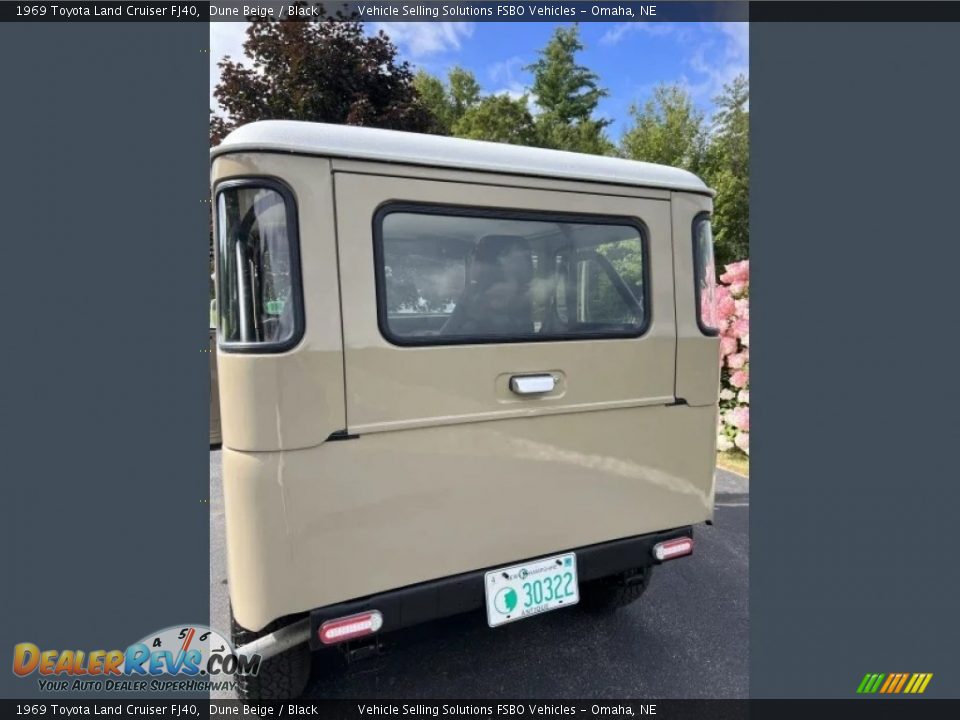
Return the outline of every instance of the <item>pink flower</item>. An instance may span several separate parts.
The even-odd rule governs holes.
[[[749,279],[749,260],[746,260],[730,264],[725,266],[725,272],[720,277],[721,282],[728,284],[736,282],[741,282],[746,283]]]
[[[737,351],[738,347],[738,342],[736,338],[728,335],[723,335],[720,339],[721,357],[725,357]]]
[[[741,318],[736,320],[732,323],[731,330],[731,334],[738,338],[742,338],[745,336],[749,335],[749,321],[745,319]]]
[[[734,442],[738,448],[744,452],[749,455],[749,432],[741,432],[736,435]]]
[[[727,364],[730,369],[738,370],[742,368],[746,365],[748,358],[745,352],[737,353],[727,356]]]
[[[738,389],[746,387],[749,381],[749,372],[745,369],[739,369],[730,376],[730,384]]]
[[[749,319],[749,298],[741,298],[735,300],[735,311],[738,317],[745,319]]]
[[[736,298],[740,298],[745,295],[748,289],[748,284],[744,282],[740,281],[736,281],[729,286],[731,295]]]
[[[742,431],[749,431],[749,408],[745,406],[741,406],[733,409],[727,415],[727,422],[731,425]]]
[[[736,306],[735,301],[729,294],[716,302],[717,318],[722,321],[732,318],[736,311]]]

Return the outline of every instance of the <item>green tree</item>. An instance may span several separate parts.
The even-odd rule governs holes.
[[[577,54],[585,48],[580,40],[578,25],[556,28],[552,38],[540,52],[537,61],[525,68],[534,75],[532,91],[540,111],[535,119],[538,143],[545,147],[593,153],[611,152],[612,148],[603,131],[611,121],[593,118],[599,101],[609,93],[599,85],[599,76],[588,68],[577,63]]]
[[[640,108],[634,104],[629,110],[633,123],[621,139],[621,153],[627,158],[684,168],[695,173],[701,172],[707,140],[703,113],[696,109],[689,94],[677,85],[659,85],[654,89],[652,97]]]
[[[449,94],[453,115],[454,123],[462,117],[470,109],[480,102],[480,86],[475,77],[471,72],[455,65],[448,73]]]
[[[749,82],[743,74],[724,87],[723,91],[714,101],[718,109],[714,117],[713,133],[706,153],[704,178],[716,192],[713,220],[717,266],[748,258],[749,251]]]
[[[441,134],[450,135],[453,121],[453,109],[448,94],[447,89],[442,80],[421,69],[414,76],[413,84],[422,104],[433,117],[436,123],[436,130]]]
[[[466,111],[453,127],[453,134],[459,137],[523,145],[535,144],[536,132],[533,119],[527,107],[528,100],[526,95],[515,99],[504,93],[484,97]]]
[[[449,135],[460,118],[480,101],[480,87],[474,75],[467,70],[455,65],[448,73],[447,83],[423,70],[419,70],[415,76],[413,83],[423,105],[432,115],[436,122],[436,132]]]
[[[409,63],[398,60],[396,47],[382,31],[367,37],[360,22],[344,22],[326,18],[308,21],[255,20],[248,26],[244,49],[251,62],[250,66],[225,58],[219,62],[221,78],[213,94],[228,115],[219,122],[211,121],[211,142],[218,141],[224,132],[238,125],[265,119],[289,119],[371,126],[422,132],[436,131],[437,127],[432,115],[421,101],[414,86],[414,75]]]

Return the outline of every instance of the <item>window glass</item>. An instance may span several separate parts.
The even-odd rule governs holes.
[[[698,323],[702,331],[711,334],[715,334],[719,325],[716,302],[716,274],[711,223],[708,216],[703,215],[695,219],[693,227],[694,256],[695,264],[695,277],[698,311]]]
[[[389,339],[403,343],[439,344],[478,341],[496,342],[587,337],[622,337],[639,335],[645,326],[644,245],[638,226],[619,221],[578,222],[537,216],[518,218],[513,216],[449,214],[395,210],[381,216],[378,237],[381,325]]]
[[[239,186],[226,188],[218,194],[219,270],[219,330],[221,343],[263,346],[282,346],[294,340],[297,329],[298,299],[295,295],[295,268],[288,220],[289,212],[284,198],[277,190],[265,187]]]

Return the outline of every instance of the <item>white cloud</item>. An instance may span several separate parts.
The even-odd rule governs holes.
[[[499,89],[491,91],[489,94],[494,95],[501,95],[505,94],[515,100],[519,99],[528,92],[526,87],[522,84],[518,82],[514,82]]]
[[[653,37],[669,37],[683,49],[682,65],[684,69],[679,76],[668,82],[681,86],[700,106],[709,106],[713,98],[721,93],[724,86],[732,81],[739,74],[749,75],[749,24],[744,22],[732,23],[711,22],[695,24],[647,23],[633,23],[618,25],[606,33],[600,41],[607,45],[617,44],[629,34],[641,32]],[[645,98],[652,93],[654,84],[648,84],[635,89],[635,97]]]
[[[740,23],[710,23],[705,25],[715,31],[716,37],[697,47],[689,60],[689,65],[700,77],[691,90],[695,97],[700,93],[711,98],[719,94],[725,85],[729,83],[739,74],[749,75],[749,23]]]
[[[636,23],[624,23],[616,24],[601,37],[600,42],[603,45],[613,46],[619,43],[629,35],[639,33],[654,37],[676,36],[679,41],[684,42],[688,40],[690,35],[687,27],[678,24],[662,22],[638,22]]]
[[[514,56],[505,60],[492,63],[488,66],[486,71],[491,81],[496,82],[514,83],[517,82],[517,74],[522,71],[523,67],[529,63],[519,56]]]
[[[376,23],[372,25],[374,31],[382,30],[411,58],[416,59],[450,50],[459,50],[463,40],[472,36],[474,29],[474,23],[436,22],[434,23]]]

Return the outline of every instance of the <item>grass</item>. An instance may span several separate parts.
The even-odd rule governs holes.
[[[749,456],[739,451],[731,451],[727,452],[717,452],[717,466],[730,471],[749,477]]]

